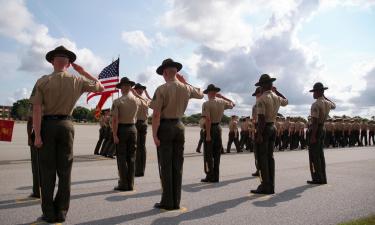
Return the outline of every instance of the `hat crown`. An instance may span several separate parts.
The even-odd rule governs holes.
[[[166,58],[168,59],[163,60],[162,65],[166,65],[170,63],[171,63],[175,62],[170,58]]]
[[[207,87],[207,89],[215,89],[217,87],[213,84],[209,84]]]
[[[271,77],[267,74],[262,74],[259,80],[262,81],[271,79]]]
[[[320,82],[318,82],[314,84],[313,89],[323,89],[324,87],[322,83]]]
[[[61,46],[56,47],[55,50],[67,50],[69,49],[65,48],[62,44]]]
[[[120,83],[126,82],[130,81],[130,79],[126,77],[122,77],[124,78],[121,78]]]

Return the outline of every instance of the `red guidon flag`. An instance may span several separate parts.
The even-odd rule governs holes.
[[[12,141],[12,137],[14,125],[14,121],[12,120],[1,120],[0,118],[0,141],[5,141],[10,142]]]
[[[103,84],[104,88],[105,88],[103,92],[95,93],[89,93],[87,97],[87,102],[92,98],[96,96],[101,96],[101,97],[95,110],[95,118],[99,118],[101,111],[102,107],[108,98],[114,93],[118,93],[118,91],[115,86],[119,81],[119,57],[117,60],[113,62],[102,70],[98,77],[98,80]]]

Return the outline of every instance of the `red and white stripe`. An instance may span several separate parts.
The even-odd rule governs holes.
[[[118,89],[116,87],[119,81],[119,77],[118,76],[116,77],[112,77],[108,78],[100,79],[100,81],[103,85],[104,87],[104,91],[102,92],[94,92],[88,93],[87,98],[87,102],[92,98],[96,96],[101,95],[105,93],[117,93],[118,91]]]

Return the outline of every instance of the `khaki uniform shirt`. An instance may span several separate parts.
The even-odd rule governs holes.
[[[201,129],[205,129],[206,127],[205,128],[206,119],[205,118],[201,118],[199,121],[199,125]]]
[[[282,125],[283,127],[282,122],[278,121],[275,123],[276,131],[277,135],[281,134],[282,130]]]
[[[182,117],[186,109],[189,99],[193,98],[202,99],[203,97],[203,92],[199,88],[195,88],[189,85],[186,85],[176,80],[174,81],[170,81],[158,87],[155,92],[153,99],[150,104],[151,109],[159,111],[161,114],[161,118],[168,119],[178,119]]]
[[[291,121],[287,120],[283,123],[283,131],[287,130],[288,132],[289,130],[290,122]]]
[[[230,132],[238,132],[238,124],[237,120],[231,120],[229,123],[229,128]]]
[[[280,97],[276,95],[276,94],[269,90],[269,91],[264,92],[259,98],[256,103],[257,107],[257,115],[264,115],[265,117],[265,122],[274,122],[276,121],[277,113],[280,107],[281,106],[285,106],[288,104],[288,100]]]
[[[361,123],[360,126],[361,130],[367,130],[368,128],[368,124],[366,123]]]
[[[255,124],[256,122],[257,124],[257,117],[256,104],[254,104],[252,108],[252,118]]]
[[[74,107],[77,101],[81,95],[85,92],[97,92],[100,88],[99,83],[93,82],[95,81],[90,81],[82,77],[74,76],[66,72],[53,72],[52,74],[41,77],[36,83],[34,87],[31,95],[30,100],[32,104],[40,104],[43,106],[42,111],[42,115],[71,115]]]
[[[224,110],[233,108],[231,104],[231,103],[228,102],[222,99],[218,99],[214,98],[216,99],[211,99],[203,103],[202,108],[202,115],[204,115],[211,120],[211,123],[220,123],[223,116],[223,114]]]
[[[247,121],[242,121],[241,124],[241,131],[248,131],[248,128],[249,126]]]
[[[375,131],[375,124],[369,124],[369,130],[371,131]]]
[[[127,124],[134,124],[136,121],[136,117],[138,109],[141,106],[147,106],[147,102],[135,96],[131,93],[130,92],[127,94],[122,96],[114,101],[112,105],[111,112],[112,116],[117,116],[118,118],[118,123]]]
[[[295,122],[290,122],[289,125],[289,131],[290,133],[294,133],[295,131]]]
[[[346,122],[343,124],[343,127],[344,131],[349,131],[350,129],[350,123]]]
[[[304,129],[306,125],[305,124],[305,123],[301,121],[302,122],[298,122],[299,126],[299,130],[300,132],[304,132]]]
[[[330,122],[326,122],[325,121],[324,126],[327,132],[328,131],[332,131],[332,127]]]
[[[148,117],[148,110],[150,101],[149,100],[145,100],[143,101],[147,104],[143,104],[139,106],[137,114],[137,120],[140,120],[147,121]]]
[[[328,101],[323,97],[320,97],[312,104],[311,109],[311,117],[316,118],[318,119],[318,123],[320,124],[324,124],[325,120],[326,120],[331,109],[335,109],[336,107],[336,105],[335,104]]]
[[[358,132],[361,128],[360,123],[356,122],[354,122],[352,126],[353,131],[354,130],[358,130]]]
[[[342,127],[341,122],[338,121],[333,123],[336,125],[334,125],[335,127],[335,131],[338,132],[338,131],[342,131]]]

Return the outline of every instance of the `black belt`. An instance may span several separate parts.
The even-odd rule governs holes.
[[[137,120],[137,123],[144,123],[146,121],[144,120]]]
[[[71,120],[71,116],[67,115],[44,115],[43,118],[43,120]]]
[[[216,126],[221,124],[220,123],[211,123],[212,126]]]
[[[167,119],[163,118],[159,121],[162,122],[178,122],[181,120],[177,118],[178,119]]]
[[[119,122],[118,127],[130,127],[136,125],[133,123],[120,123]]]

